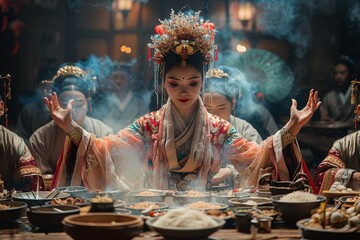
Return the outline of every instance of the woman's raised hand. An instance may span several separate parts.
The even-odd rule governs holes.
[[[74,101],[75,100],[70,100],[67,105],[66,109],[61,108],[59,104],[58,97],[56,93],[55,92],[44,98],[44,102],[48,108],[50,112],[50,114],[55,123],[67,133],[71,132],[73,130],[75,123],[72,118],[72,105]]]
[[[297,108],[297,101],[293,99],[292,100],[292,105],[290,109],[290,119],[286,126],[285,126],[293,135],[297,135],[298,133],[305,124],[307,124],[315,112],[319,107],[321,103],[321,102],[318,101],[318,92],[311,89],[309,94],[308,101],[306,105],[303,109],[299,110]]]

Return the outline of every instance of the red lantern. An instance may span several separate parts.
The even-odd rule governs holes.
[[[13,21],[10,25],[11,30],[14,31],[16,40],[15,45],[12,51],[12,54],[15,55],[19,52],[20,48],[20,44],[19,39],[21,33],[25,27],[25,26],[24,22],[18,19],[14,21]]]

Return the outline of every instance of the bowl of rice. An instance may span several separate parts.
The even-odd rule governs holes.
[[[200,201],[206,202],[210,202],[211,200],[211,196],[209,192],[195,191],[191,190],[193,191],[189,191],[181,192],[179,191],[175,192],[172,194],[173,200],[176,205],[180,205],[183,206],[186,204],[192,203]]]
[[[144,211],[149,212],[152,210],[156,210],[167,209],[168,207],[169,206],[165,203],[161,202],[140,202],[138,203],[130,203],[125,205],[125,208],[129,210],[134,214],[138,215],[143,214]],[[147,214],[146,212],[145,214]]]
[[[156,190],[150,189],[152,190],[144,190],[132,191],[127,194],[127,198],[129,203],[144,202],[164,202],[165,200],[166,194],[164,191],[160,190]]]
[[[226,220],[211,217],[200,211],[186,208],[179,208],[177,209],[169,210],[166,214],[161,217],[157,218],[153,218],[146,221],[146,223],[150,229],[156,232],[162,236],[166,239],[208,239],[206,238],[224,226]]]
[[[321,202],[327,201],[325,196],[316,195],[308,192],[300,191],[295,191],[285,195],[279,195],[271,197],[272,200],[275,207],[279,212],[281,216],[284,220],[287,225],[292,227],[296,227],[296,222],[302,219],[309,218],[311,217],[311,211],[314,209],[319,208]]]

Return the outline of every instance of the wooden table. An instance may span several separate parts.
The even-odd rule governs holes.
[[[0,239],[3,240],[9,239],[14,240],[32,239],[37,240],[49,240],[47,239],[56,240],[71,240],[72,238],[64,232],[48,233],[49,234],[41,233],[36,233],[21,231],[18,229],[0,229]],[[296,229],[273,229],[271,233],[265,234],[257,234],[257,239],[277,239],[281,240],[290,239],[300,239],[301,237],[300,231]],[[210,236],[209,239],[236,240],[252,240],[252,235],[238,232],[234,229],[222,229]],[[153,232],[146,232],[137,237],[133,238],[133,240],[162,240],[162,237]]]

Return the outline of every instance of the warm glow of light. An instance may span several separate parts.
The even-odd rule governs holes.
[[[249,2],[239,2],[238,9],[238,20],[241,21],[248,21],[252,20],[252,19],[254,15],[254,9],[253,5]]]
[[[113,8],[114,10],[125,11],[130,11],[132,9],[133,1],[134,0],[114,0],[113,4]]]
[[[127,47],[125,52],[128,54],[132,53],[131,52],[131,48],[129,47]]]
[[[127,48],[127,46],[126,45],[122,45],[120,49],[121,52],[125,52]]]
[[[247,51],[247,48],[243,45],[239,43],[238,45],[237,43],[236,49],[239,53],[243,53]]]

